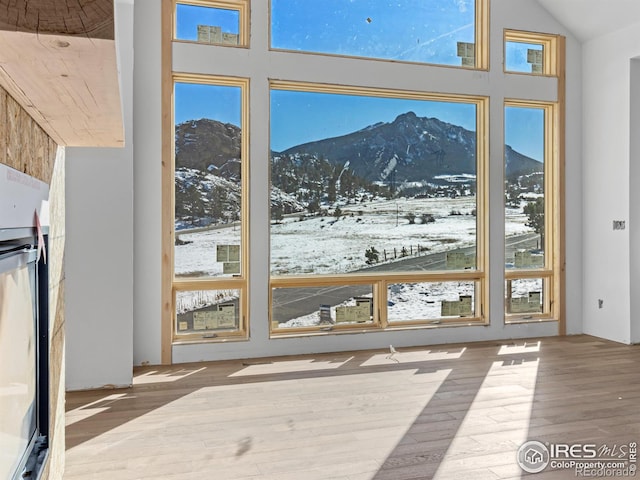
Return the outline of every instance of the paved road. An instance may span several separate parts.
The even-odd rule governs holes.
[[[273,295],[273,312],[274,318],[282,322],[318,311],[319,304],[337,305],[351,298],[371,293],[371,286],[337,286],[306,288],[286,288],[278,289]],[[440,252],[414,257],[407,257],[393,262],[356,271],[361,273],[378,272],[410,272],[436,270],[445,270],[446,252]],[[506,241],[506,258],[513,258],[513,252],[519,249],[534,249],[538,247],[538,235],[532,233],[509,237]],[[475,253],[475,247],[467,247],[452,251],[468,254]]]

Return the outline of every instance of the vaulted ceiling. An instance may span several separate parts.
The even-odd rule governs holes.
[[[640,29],[640,0],[536,0],[562,24],[575,35],[580,42],[588,41],[619,29],[635,25]]]
[[[124,138],[114,31],[114,0],[32,0],[26,1],[0,0],[0,84],[40,125],[58,144],[70,146],[123,146]]]

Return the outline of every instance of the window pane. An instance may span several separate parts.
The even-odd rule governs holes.
[[[543,312],[544,299],[544,281],[540,278],[534,279],[518,279],[506,281],[506,314],[516,314],[539,313]]]
[[[331,329],[337,325],[348,325],[371,324],[373,320],[373,287],[369,285],[336,285],[324,287],[273,288],[272,293],[272,323],[274,328],[293,328],[316,327]]]
[[[29,443],[36,431],[36,414],[37,352],[36,303],[35,299],[36,293],[35,271],[32,263],[27,266],[19,263],[11,264],[13,259],[4,257],[4,264],[0,264],[0,338],[0,424],[0,479],[25,478],[17,473],[21,461],[28,452]]]
[[[384,271],[414,271],[475,268],[476,226],[476,103],[462,103],[278,90],[271,90],[271,270],[273,275],[329,274]]]
[[[422,320],[437,320],[445,318],[473,317],[477,316],[475,309],[475,282],[463,282],[436,282],[392,284],[388,286],[388,298],[387,315],[389,323]]]
[[[241,275],[241,198],[242,194],[241,173],[241,87],[175,83],[175,241],[174,252],[176,277],[207,277]]]
[[[238,10],[233,10],[220,8],[183,4],[177,4],[176,9],[176,38],[182,40],[195,41],[199,43],[217,44],[224,45],[239,45],[240,14]]]
[[[436,64],[475,66],[474,56],[475,28],[475,0],[327,0],[319,1],[299,0],[271,0],[271,48],[279,49]]]
[[[239,330],[240,326],[239,320],[240,316],[239,308],[240,290],[203,290],[199,291],[176,291],[176,335],[195,334],[201,334],[205,337],[214,337],[219,333]]]
[[[539,44],[533,44],[507,41],[505,44],[505,70],[512,72],[517,72],[539,74],[543,74],[543,46]]]
[[[507,268],[529,269],[534,268],[541,268],[545,265],[544,248],[545,219],[544,180],[544,156],[545,144],[544,109],[538,108],[512,107],[505,107],[505,227],[506,239],[505,260]]]

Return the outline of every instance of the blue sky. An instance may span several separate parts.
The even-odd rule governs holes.
[[[518,42],[506,42],[505,49],[505,63],[507,71],[518,72],[531,73],[531,65],[527,61],[527,49],[540,50],[544,50],[541,44],[530,44]]]
[[[319,1],[301,0],[271,0],[271,11],[272,27],[271,36],[273,48],[316,52],[452,65],[460,65],[460,59],[457,55],[457,42],[474,42],[475,32],[474,25],[475,13],[474,0],[323,0]]]
[[[176,124],[195,119],[208,118],[240,126],[241,122],[241,87],[180,83],[175,83],[174,119]]]
[[[475,132],[475,105],[471,104],[330,94],[273,90],[271,94],[271,149],[278,151],[303,143],[347,134],[378,122],[392,122],[398,115],[411,111],[421,117],[434,117]],[[177,83],[175,87],[175,122],[180,123],[193,119],[208,118],[240,126],[241,119],[241,91],[238,87]],[[544,112],[540,108],[506,107],[505,112],[505,142],[521,153],[542,162],[544,147]]]
[[[505,107],[505,144],[509,145],[517,151],[539,161],[544,161],[544,110],[539,108]]]
[[[183,40],[197,40],[197,25],[202,25],[221,26],[223,32],[234,33],[239,33],[239,11],[216,8],[209,8],[198,6],[181,4],[177,4],[176,17],[176,38]]]
[[[391,122],[400,114],[412,111],[419,117],[435,117],[443,121],[464,127],[469,130],[476,131],[476,109],[474,104],[450,103],[419,100],[393,99],[387,98],[272,90],[271,96],[271,148],[277,152],[302,143],[348,134],[378,122]]]
[[[459,65],[455,47],[457,41],[473,42],[474,0],[272,0],[272,46],[277,48],[357,55]],[[433,117],[475,131],[475,109],[473,105],[426,101],[282,91],[273,91],[271,95],[271,149],[280,151],[298,144],[349,133],[377,122],[391,122],[400,114],[412,111],[421,117]],[[177,124],[192,119],[209,118],[240,126],[240,87],[187,84],[176,84],[175,120]],[[519,152],[539,160],[543,160],[543,119],[541,109],[509,108],[505,124],[505,141]],[[197,24],[220,25],[224,31],[238,32],[238,13],[231,10],[178,4],[177,38],[195,41]],[[520,44],[506,46],[507,63],[512,70],[530,68],[526,61],[526,47],[536,47]],[[407,21],[406,10],[413,12]]]

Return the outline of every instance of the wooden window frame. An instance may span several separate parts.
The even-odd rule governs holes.
[[[175,39],[176,11],[177,3],[235,9],[240,9],[241,47],[249,47],[250,0],[161,0],[161,89],[162,179],[161,288],[161,326],[160,330],[161,364],[173,364],[173,345],[185,343],[214,343],[232,341],[245,341],[249,339],[248,280],[249,276],[248,253],[249,240],[248,236],[249,154],[249,80],[230,77],[220,77],[177,73],[173,71],[173,44],[182,42],[187,43],[197,43]],[[244,156],[242,166],[242,202],[241,207],[243,214],[242,277],[235,279],[220,279],[220,281],[196,280],[195,285],[185,281],[175,286],[174,279],[175,198],[174,141],[175,143],[174,106],[174,83],[176,76],[180,78],[189,79],[196,82],[200,79],[206,81],[227,79],[233,82],[247,82],[242,94],[242,121],[243,137],[241,149]],[[240,328],[238,332],[232,332],[212,338],[195,338],[175,340],[176,313],[175,306],[177,289],[225,289],[229,284],[229,288],[240,290]]]
[[[514,99],[505,99],[503,113],[506,108],[521,108],[540,109],[544,111],[544,218],[545,224],[544,255],[544,264],[543,268],[509,270],[505,270],[505,285],[514,280],[525,279],[543,279],[543,307],[542,312],[534,313],[508,313],[507,301],[510,296],[505,290],[505,323],[510,324],[543,321],[556,321],[561,318],[559,285],[561,281],[559,275],[560,266],[558,261],[562,258],[561,245],[560,216],[562,192],[559,180],[561,162],[559,145],[560,139],[560,106],[558,102],[533,101]]]
[[[453,68],[483,70],[489,71],[489,49],[490,45],[489,28],[490,21],[489,4],[489,0],[475,0],[475,33],[474,37],[475,53],[475,66],[471,67],[460,65],[452,65],[438,64],[423,62],[414,62],[399,60],[378,58],[374,57],[365,57],[354,55],[344,55],[328,53],[273,48],[271,40],[272,34],[271,21],[272,11],[271,0],[265,0],[269,2],[268,8],[269,12],[268,28],[269,34],[269,50],[273,51],[311,55],[319,55],[348,58],[363,59],[374,61],[400,63],[406,63],[447,68]]]
[[[503,48],[504,56],[503,69],[505,73],[513,74],[555,77],[559,75],[559,69],[562,68],[559,59],[559,35],[504,29],[504,35]],[[507,69],[506,54],[506,46],[508,42],[541,45],[543,54],[542,73],[537,73],[512,71]]]
[[[248,235],[243,240],[243,258],[247,263],[243,268],[242,301],[244,305],[241,318],[245,336],[174,342],[175,316],[175,292],[180,290],[205,289],[226,289],[228,278],[205,286],[198,279],[194,285],[186,281],[175,287],[173,274],[174,208],[173,144],[174,140],[173,107],[173,45],[180,43],[198,43],[174,38],[177,3],[209,7],[237,9],[242,6],[240,22],[241,48],[249,48],[250,0],[162,0],[162,213],[161,288],[162,294],[160,339],[161,345],[161,363],[172,364],[172,350],[175,343],[211,343],[249,339],[248,285],[249,273],[248,264]],[[489,97],[477,97],[483,99],[484,135],[478,135],[478,160],[477,215],[479,219],[476,241],[477,270],[472,272],[464,271],[440,271],[422,276],[416,275],[390,274],[383,278],[374,279],[351,276],[346,279],[346,283],[369,283],[373,285],[375,298],[385,295],[388,284],[406,282],[433,282],[453,280],[476,281],[481,286],[476,295],[476,312],[480,312],[480,319],[465,318],[435,322],[431,319],[417,322],[386,322],[386,302],[378,302],[380,308],[374,314],[375,329],[370,323],[356,332],[430,328],[450,326],[485,325],[489,323],[489,212],[489,154],[488,123]],[[565,62],[565,39],[561,36],[505,29],[505,39],[539,43],[535,39],[546,41],[544,66],[551,69],[543,75],[556,77],[558,82],[556,120],[556,180],[558,187],[554,219],[555,240],[550,291],[553,296],[552,316],[541,321],[559,320],[559,335],[565,334],[565,264],[564,225],[565,211],[563,186],[565,181],[564,162],[565,88],[566,83]],[[476,0],[475,70],[489,70],[489,0]],[[302,278],[269,277],[269,307],[271,303],[272,289],[301,285]],[[291,332],[289,328],[274,334],[270,325],[270,337],[277,337],[327,334],[319,331]],[[248,188],[243,185],[243,221],[248,222]],[[339,280],[329,277],[309,279],[308,284],[312,286],[322,282],[334,282]],[[416,64],[430,67],[474,69],[470,67],[429,64]],[[244,148],[243,168],[248,168],[248,148]],[[425,92],[414,92],[435,99],[439,95]],[[339,328],[336,333],[355,332],[352,328]],[[243,127],[244,141],[248,141],[248,128]],[[442,100],[450,99],[457,95],[441,95]],[[366,58],[367,61],[395,61]],[[238,289],[238,285],[233,283],[227,288]],[[249,175],[243,173],[243,181],[248,181]],[[540,272],[530,272],[534,279]],[[475,97],[462,95],[463,99]],[[514,318],[509,323],[518,323]],[[242,106],[248,108],[248,101]]]
[[[545,217],[546,241],[551,243],[545,251],[545,267],[550,270],[549,274],[542,277],[533,271],[529,278],[546,278],[547,294],[545,301],[549,302],[549,314],[545,317],[541,316],[528,319],[506,314],[506,304],[504,309],[505,315],[505,324],[529,323],[539,321],[558,321],[558,335],[566,335],[566,263],[565,222],[566,216],[565,193],[566,176],[565,168],[566,88],[566,37],[559,35],[509,30],[504,30],[504,47],[507,41],[517,41],[543,44],[543,74],[557,78],[557,102],[536,102],[513,99],[505,99],[504,106],[549,106],[552,110],[551,115],[545,115]],[[505,281],[520,278],[527,278],[520,272],[505,272]],[[553,164],[552,168],[546,165],[547,157]],[[507,72],[515,75],[520,72]],[[552,199],[547,198],[548,194],[552,195]]]
[[[177,42],[203,44],[196,41],[177,38],[177,15],[176,13],[178,4],[205,7],[228,10],[237,11],[239,15],[239,32],[238,45],[214,44],[206,44],[204,45],[229,47],[236,48],[248,48],[250,37],[250,0],[170,0],[172,3],[172,41]]]
[[[488,127],[489,97],[484,96],[449,94],[315,83],[275,80],[269,81],[269,91],[278,90],[336,94],[474,104],[476,109],[476,270],[436,271],[432,273],[416,272],[406,272],[398,273],[388,272],[376,274],[354,273],[339,275],[329,274],[284,276],[270,275],[269,292],[269,321],[271,338],[314,334],[321,335],[378,330],[398,330],[412,328],[471,325],[487,325],[489,321],[489,304],[487,278],[489,261],[488,244],[488,174],[489,154]],[[323,326],[280,328],[275,327],[276,322],[273,318],[272,297],[274,288],[298,288],[333,285],[348,285],[353,284],[371,284],[373,288],[374,306],[373,323],[337,325],[329,330]],[[476,283],[476,317],[425,319],[389,322],[387,316],[387,285],[397,283],[427,283],[449,281],[472,281]]]
[[[172,260],[166,268],[170,268],[171,280],[170,306],[171,316],[171,344],[214,342],[221,342],[233,340],[247,340],[249,335],[248,316],[249,307],[248,302],[249,252],[248,245],[249,199],[249,94],[250,82],[248,78],[180,73],[173,72],[171,80],[172,93],[176,83],[237,87],[241,89],[241,218],[240,222],[241,236],[241,274],[233,277],[183,278],[175,276],[173,255],[176,231],[173,225],[175,208],[175,190],[174,186],[175,170],[174,154],[175,150],[175,134],[171,135],[175,124],[173,115],[175,96],[171,94],[171,107],[170,123],[172,130],[164,132],[164,136],[170,138],[169,158],[165,158],[163,163],[166,168],[164,174],[166,182],[171,184],[171,192],[164,191],[169,197],[163,207],[164,226],[170,230],[169,244],[164,247],[164,255]],[[195,290],[236,290],[240,291],[239,310],[239,324],[237,330],[215,332],[215,336],[208,334],[194,333],[177,335],[176,330],[176,291],[194,291]]]

